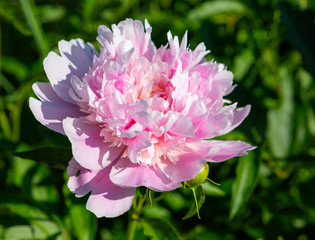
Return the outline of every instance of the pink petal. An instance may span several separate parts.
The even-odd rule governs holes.
[[[37,97],[42,101],[55,102],[59,102],[63,104],[69,104],[66,102],[58,96],[52,87],[50,83],[42,82],[37,82],[32,85],[32,88]]]
[[[209,53],[211,52],[208,50],[206,50],[206,47],[204,43],[203,42],[199,44],[198,44],[194,51],[192,52],[193,58],[193,62],[192,60],[191,66],[195,66],[193,65],[203,63],[204,60],[205,62],[205,58],[204,57]]]
[[[248,115],[250,111],[251,106],[249,105],[246,106],[241,108],[236,108],[233,113],[234,113],[234,116],[232,124],[232,129],[230,129],[230,131],[240,125],[243,121]]]
[[[204,143],[211,147],[211,149],[207,155],[206,157],[209,162],[221,162],[229,159],[235,157],[245,155],[248,153],[245,151],[249,151],[255,149],[256,147],[249,144],[245,142],[239,141],[225,141],[213,140],[211,141],[204,141]]]
[[[144,56],[148,58],[150,60],[152,57],[153,52],[153,48],[150,37],[151,31],[151,29],[148,23],[146,25],[146,34],[144,31],[144,27],[141,21],[128,19],[124,21],[123,21],[118,24],[118,27],[122,27],[122,33],[125,39],[129,40],[131,41],[134,48],[135,48],[135,52],[137,56]]]
[[[228,116],[224,114],[220,114],[222,115],[215,116],[210,118],[202,123],[201,124],[198,128],[196,132],[196,137],[199,139],[204,139],[211,138],[213,137],[222,135],[228,132],[227,129],[230,129],[232,120],[232,116]]]
[[[81,48],[67,41],[63,40],[60,40],[58,44],[59,50],[61,55],[63,59],[66,59],[70,66],[71,74],[76,76],[80,78],[84,76],[84,74],[88,72],[89,68],[92,64],[92,60],[88,57],[85,51]]]
[[[90,170],[99,170],[106,167],[119,157],[125,149],[125,146],[117,147],[111,147],[111,142],[104,142],[104,139],[100,136],[101,128],[96,124],[90,124],[85,122],[81,119],[68,118],[63,121],[63,126],[64,130],[70,141],[72,145],[72,149],[73,155],[76,160],[81,166]]]
[[[79,39],[74,39],[70,40],[70,44],[74,45],[78,47],[83,50],[91,62],[93,62],[94,56],[99,56],[99,54],[92,44],[88,43],[87,43],[81,39],[77,38]]]
[[[212,125],[216,124],[218,125],[214,127],[219,130],[217,131],[218,135],[223,135],[231,131],[242,123],[242,122],[248,115],[250,111],[251,106],[249,105],[246,106],[241,108],[235,108],[232,113],[233,114],[229,114],[227,110],[227,112],[226,116],[225,116],[220,119],[216,120],[213,123],[212,121]],[[222,124],[222,126],[219,126],[219,124]],[[230,119],[232,116],[233,120]],[[232,107],[232,106],[233,105],[229,106]]]
[[[111,167],[109,167],[99,171],[91,171],[86,169],[80,166],[74,159],[70,161],[67,171],[70,177],[68,183],[69,189],[73,192],[79,197],[83,196],[89,192],[91,192],[87,204],[87,209],[94,213],[98,217],[115,217],[119,216],[123,214],[130,209],[135,191],[135,188],[122,188],[112,183],[109,177]]]
[[[149,139],[149,136],[148,132],[144,132],[144,133],[138,135],[132,139],[130,141],[128,144],[128,155],[131,161],[131,162],[136,163],[138,162],[139,153],[145,149],[151,146],[151,143]]]
[[[73,92],[72,85],[70,79],[72,75],[74,75],[81,78],[88,72],[89,68],[92,64],[94,54],[98,53],[81,40],[77,39],[69,42],[63,40],[59,42],[59,48],[61,56],[51,51],[44,60],[44,68],[47,76],[53,88],[60,97],[66,101],[72,103],[77,102],[71,96],[71,92]]]
[[[223,92],[228,89],[232,86],[234,76],[233,76],[232,72],[224,70],[223,71],[216,73],[213,79],[213,84],[217,84],[220,85],[223,91]],[[219,67],[221,66],[220,64]]]
[[[67,169],[67,174],[69,175],[69,179],[67,185],[71,192],[75,193],[76,198],[77,197],[82,197],[88,193],[90,192],[93,187],[94,182],[92,181],[100,171],[93,171],[83,168],[73,157],[72,159],[69,163]]]
[[[79,103],[82,102],[88,102],[89,100],[87,87],[86,83],[79,79],[77,76],[73,75],[72,75],[70,79],[70,80],[72,87],[71,91],[69,91],[69,95],[70,95],[72,99]]]
[[[46,58],[45,58],[43,63],[46,74],[53,88],[59,97],[60,97],[64,100],[71,103],[75,103],[75,102],[69,95],[69,91],[72,87],[70,81],[71,71],[69,68],[69,63],[63,58],[58,55],[54,52],[50,52]]]
[[[177,120],[169,131],[174,134],[176,135],[188,137],[193,138],[195,137],[195,133],[193,125],[190,117],[183,117]]]
[[[29,102],[30,108],[33,113],[35,117],[40,123],[53,130],[62,134],[66,134],[63,129],[62,122],[65,118],[70,117],[78,117],[84,114],[79,110],[78,106],[68,103],[62,100],[59,102],[52,102],[44,101],[42,102],[34,98],[30,98]],[[40,98],[53,99],[52,95],[47,94],[42,96]],[[39,94],[39,92],[36,93]],[[44,92],[40,93],[41,94]]]
[[[113,40],[113,34],[111,30],[106,26],[104,25],[100,25],[98,28],[98,35],[97,39],[102,46],[102,47],[106,47],[105,41],[107,44],[108,42],[112,42]]]
[[[148,166],[150,165],[144,166],[139,164],[135,164],[131,162],[128,158],[121,158],[113,167],[110,174],[110,178],[112,182],[120,186],[125,187],[135,187],[144,186],[155,191],[169,191],[179,187],[181,182],[174,182],[169,179],[157,166]]]
[[[186,148],[177,154],[180,154],[177,156],[178,160],[174,163],[167,159],[163,159],[158,164],[161,169],[165,174],[167,176],[175,182],[181,182],[186,181],[192,179],[197,175],[201,168],[206,162],[205,157],[210,149],[199,143],[186,143]],[[184,153],[181,152],[184,151]]]
[[[217,115],[211,117],[206,121],[203,122],[198,128],[196,132],[196,137],[199,139],[203,138],[204,139],[210,138],[223,135],[231,131],[238,126],[239,126],[249,113],[250,109],[250,105],[248,105],[242,108],[236,108],[236,104],[231,105],[223,107]]]
[[[197,123],[203,121],[205,118],[206,120],[209,113],[207,108],[204,103],[201,99],[199,99],[195,101],[191,104],[188,114],[186,115],[191,117],[193,123]]]

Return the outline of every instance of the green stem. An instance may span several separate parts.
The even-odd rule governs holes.
[[[191,190],[192,190],[195,202],[197,215],[199,219],[201,219],[199,213],[199,206],[196,194],[195,189],[196,188],[191,188]]]
[[[5,139],[10,140],[11,140],[11,128],[9,119],[6,113],[5,112],[5,106],[3,104],[3,99],[4,98],[0,97],[0,129],[2,129],[3,133]]]
[[[129,240],[134,240],[135,233],[137,225],[138,217],[138,216],[133,213],[131,213],[129,217],[129,219],[127,233],[126,239]]]
[[[156,202],[161,200],[170,192],[165,192],[160,195],[156,198],[152,200],[151,199],[151,190],[147,189],[146,190],[145,194],[141,195],[139,191],[139,189],[138,188],[134,198],[132,208],[133,208],[129,214],[128,229],[127,227],[126,239],[129,240],[134,240],[136,228],[137,228],[137,223],[140,219],[140,215],[143,209],[149,205],[151,205],[152,207],[152,202]],[[149,199],[149,203],[146,202],[147,196]]]
[[[167,195],[171,192],[169,191],[165,192],[164,192],[154,199],[153,200],[154,203],[159,201],[165,198],[166,196]]]

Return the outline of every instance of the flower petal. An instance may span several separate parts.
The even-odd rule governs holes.
[[[70,42],[71,44],[76,46],[83,50],[88,57],[91,62],[93,62],[94,56],[99,56],[99,54],[92,44],[86,42],[79,38],[78,39],[74,39],[70,40]]]
[[[78,106],[68,103],[62,100],[59,102],[52,102],[44,101],[42,102],[34,98],[30,98],[29,102],[30,108],[33,113],[35,117],[40,123],[53,130],[62,134],[66,134],[63,129],[62,122],[65,118],[70,117],[78,117],[84,114],[79,110]],[[51,95],[47,94],[42,96],[43,98],[52,99]]]
[[[68,186],[71,191],[75,193],[77,197],[83,196],[91,191],[87,204],[87,209],[94,213],[98,217],[116,217],[124,213],[129,210],[132,204],[134,194],[136,188],[122,188],[112,183],[109,177],[110,167],[104,169],[99,171],[91,171],[86,169],[80,166],[74,159],[70,161],[67,171],[70,177],[68,182]]]
[[[58,102],[64,104],[69,104],[66,102],[58,96],[52,87],[50,83],[42,82],[37,82],[32,85],[32,88],[37,97],[42,101],[53,102]]]
[[[95,124],[91,124],[87,123],[82,119],[67,118],[63,122],[63,126],[64,130],[70,141],[72,145],[72,149],[73,155],[76,160],[82,166],[90,170],[99,170],[106,167],[119,157],[120,157],[126,146],[115,147],[111,147],[109,142],[104,142],[104,139],[100,136],[101,128]]]
[[[53,88],[59,97],[60,97],[64,100],[71,103],[75,103],[75,101],[70,97],[69,92],[72,87],[71,84],[70,79],[71,75],[71,71],[69,68],[69,63],[63,58],[54,52],[50,52],[46,58],[45,58],[43,63],[46,74]]]
[[[76,198],[77,197],[82,197],[91,191],[94,182],[92,180],[95,178],[99,171],[92,171],[82,167],[74,158],[72,158],[68,165],[67,170],[67,174],[69,175],[69,179],[67,185],[71,192],[75,193]]]
[[[249,151],[255,149],[256,147],[249,144],[245,142],[239,141],[225,141],[213,140],[211,141],[204,141],[204,143],[211,147],[211,149],[207,155],[206,157],[209,162],[221,162],[229,159],[235,157],[245,155],[248,153],[245,151]]]
[[[130,158],[131,162],[136,163],[138,162],[139,154],[142,151],[147,148],[151,146],[152,144],[149,139],[149,134],[146,132],[143,133],[138,135],[129,141],[128,148],[128,157]]]
[[[135,52],[137,56],[144,56],[148,58],[149,60],[152,58],[153,52],[153,47],[151,43],[151,28],[149,24],[147,23],[145,27],[146,27],[146,32],[144,32],[144,27],[141,21],[136,20],[126,19],[126,20],[119,23],[117,27],[122,27],[122,33],[125,39],[127,39],[131,41],[134,48],[135,48]]]
[[[84,74],[88,72],[89,68],[92,64],[91,60],[88,56],[85,50],[84,50],[76,45],[75,45],[70,42],[64,40],[60,40],[58,44],[59,50],[62,57],[64,59],[69,63],[70,70],[72,75],[75,75],[80,78],[84,76]]]
[[[182,151],[185,153],[179,152],[177,158],[178,158],[176,162],[172,162],[167,159],[162,159],[158,164],[161,169],[172,181],[177,182],[181,182],[186,181],[192,179],[197,175],[201,168],[206,162],[205,157],[210,149],[199,143],[186,143],[186,147]]]
[[[60,97],[66,101],[75,104],[76,100],[72,98],[71,93],[73,92],[72,85],[70,80],[72,75],[74,75],[81,78],[88,72],[89,68],[92,64],[94,55],[98,53],[90,46],[89,46],[80,39],[76,39],[69,42],[63,40],[59,42],[59,48],[61,56],[51,51],[44,60],[44,68],[47,76],[53,88]]]
[[[181,182],[175,182],[170,180],[157,166],[153,166],[136,164],[132,163],[128,158],[121,158],[113,167],[111,171],[110,176],[111,181],[120,186],[125,187],[135,187],[144,186],[155,191],[169,191],[179,187]]]
[[[243,120],[247,117],[250,111],[251,106],[249,105],[246,106],[241,108],[236,108],[234,111],[234,116],[231,129],[229,131],[233,130],[235,128],[241,124]]]
[[[174,134],[181,136],[183,136],[193,138],[195,137],[195,133],[191,118],[189,117],[183,117],[177,120],[169,131]]]

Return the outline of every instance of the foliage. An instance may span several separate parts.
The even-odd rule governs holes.
[[[36,81],[47,81],[41,62],[49,50],[55,50],[60,39],[82,38],[98,46],[96,40],[97,26],[101,24],[110,25],[128,17],[143,20],[147,18],[153,28],[152,37],[157,46],[165,43],[168,29],[181,38],[187,28],[192,49],[202,40],[212,52],[207,58],[225,63],[234,73],[237,88],[228,98],[239,103],[240,107],[249,103],[253,106],[250,115],[239,128],[222,139],[241,139],[259,147],[249,155],[218,164],[210,164],[209,178],[221,184],[204,183],[198,195],[206,198],[200,211],[201,221],[195,216],[186,220],[181,220],[190,209],[196,208],[192,190],[181,188],[166,195],[152,192],[152,205],[145,199],[143,212],[137,216],[141,219],[135,225],[135,239],[165,239],[169,236],[179,239],[311,239],[315,222],[315,161],[315,71],[314,28],[315,2],[310,0],[295,0],[278,2],[271,0],[177,1],[173,0],[151,1],[131,0],[127,1],[117,0],[112,1],[80,0],[57,1],[37,0],[0,0],[1,35],[0,88],[0,239],[125,239],[129,214],[113,219],[98,219],[85,208],[86,199],[76,199],[66,187],[67,178],[64,170],[48,167],[57,165],[65,170],[69,155],[69,141],[38,124],[30,112],[27,99],[32,95],[31,84]],[[17,156],[34,159],[34,149],[41,154],[37,162],[26,160]]]

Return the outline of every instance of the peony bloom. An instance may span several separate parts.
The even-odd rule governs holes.
[[[193,179],[206,162],[221,162],[233,157],[243,155],[254,147],[244,142],[234,141],[204,140],[226,134],[239,125],[249,113],[250,106],[238,108],[223,98],[235,88],[232,84],[233,74],[223,65],[213,61],[207,62],[203,57],[208,54],[203,43],[199,44],[194,51],[187,48],[187,31],[180,45],[177,37],[172,37],[171,32],[167,34],[168,44],[157,49],[151,39],[151,27],[146,20],[144,26],[140,21],[128,19],[112,26],[112,30],[104,26],[99,26],[97,39],[101,45],[100,53],[90,44],[80,39],[59,42],[60,55],[50,52],[44,61],[44,68],[50,83],[37,82],[32,87],[39,100],[30,98],[30,107],[37,120],[49,128],[67,136],[72,145],[73,158],[69,163],[67,170],[69,176],[68,187],[79,198],[91,192],[86,207],[98,217],[116,217],[129,210],[132,204],[135,189],[140,186],[144,186],[155,191],[168,191],[178,188],[183,181]]]

